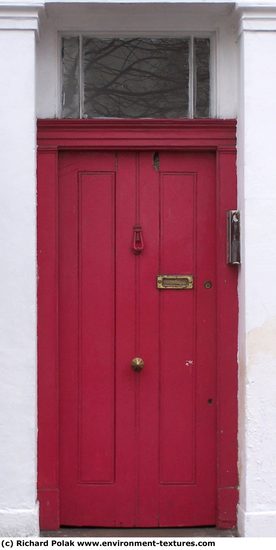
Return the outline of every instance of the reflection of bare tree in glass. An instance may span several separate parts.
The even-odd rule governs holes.
[[[83,37],[84,109],[84,116],[91,117],[144,117],[152,118],[160,117],[171,118],[188,116],[189,98],[189,40],[165,38],[161,39],[136,38],[128,39],[102,39]]]
[[[79,106],[80,102],[79,91],[79,37],[64,37],[62,40],[62,118],[79,118]]]
[[[210,51],[210,40],[207,38],[195,38],[194,41],[195,74],[195,117],[209,117],[210,90],[210,69],[209,65]]]

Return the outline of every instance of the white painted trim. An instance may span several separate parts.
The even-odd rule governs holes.
[[[252,6],[241,4],[236,4],[236,11],[238,18],[238,25],[237,32],[238,36],[243,32],[267,32],[276,31],[276,4],[274,8],[272,5],[266,6]]]
[[[45,7],[43,3],[38,3],[31,5],[19,6],[15,4],[6,4],[0,3],[0,30],[33,30],[38,32],[39,28],[39,18],[41,10]]]
[[[276,6],[275,0],[271,0],[271,2],[262,3],[262,0],[259,2],[251,2],[251,0],[246,1],[242,2],[235,2],[231,0],[125,0],[125,3],[132,4],[185,4],[191,8],[195,5],[200,6],[210,6],[215,5],[215,7],[220,6],[220,9],[225,9],[225,7],[231,7],[234,5],[249,6],[251,5],[255,7],[263,6],[264,8]],[[45,5],[50,4],[64,4],[62,3],[72,4],[79,0],[44,0]],[[102,3],[103,0],[80,0],[84,4],[89,4]],[[111,0],[104,2],[108,4],[122,3],[122,0]]]
[[[218,56],[217,58],[218,52],[218,44],[219,36],[218,29],[210,33],[210,118],[217,118],[218,108]]]
[[[276,511],[268,512],[245,512],[238,504],[238,530],[240,535],[246,537],[246,536],[255,537],[276,537]]]
[[[79,112],[80,118],[83,118],[84,100],[84,84],[83,53],[83,34],[80,34],[79,39]],[[62,82],[60,82],[60,86],[62,87]]]
[[[45,0],[41,0],[40,2],[30,0],[25,2],[13,2],[12,0],[9,2],[1,2],[0,0],[0,7],[1,9],[14,10],[21,10],[19,9],[26,10],[30,10],[34,9],[43,8],[45,4]]]
[[[58,32],[56,34],[56,49],[57,47],[56,54],[57,63],[56,70],[56,94],[57,94],[56,98],[56,102],[57,118],[61,118],[63,105],[62,88],[63,81],[62,66],[62,38],[66,35]],[[79,99],[79,103],[81,106],[81,96]]]
[[[225,4],[233,5],[233,2],[228,0],[184,0],[126,0],[125,4],[126,3],[135,4],[157,4],[155,3],[164,4],[187,4],[187,6],[193,7],[194,4],[199,5],[222,5],[224,9]],[[72,4],[79,0],[44,0],[44,4],[64,4],[62,3]],[[102,0],[81,0],[83,4],[96,3],[102,3]],[[108,4],[122,3],[122,0],[109,0]]]
[[[211,40],[211,117],[226,118],[234,118],[237,114],[237,46],[235,42],[235,26],[236,20],[233,11],[233,4],[226,6],[207,4],[191,8],[186,3],[179,4],[153,5],[149,4],[129,3],[114,4],[111,2],[103,4],[78,5],[74,4],[64,6],[63,4],[47,5],[46,16],[41,21],[41,39],[37,44],[37,114],[38,118],[61,117],[60,86],[60,48],[59,41],[61,35],[77,35],[82,33],[100,37],[129,36],[171,36],[175,37],[190,36],[208,36]]]
[[[14,509],[0,510],[0,537],[33,536],[39,536],[39,509],[38,502],[34,508],[29,510],[23,509]]]
[[[194,53],[194,38],[192,35],[189,39],[189,58],[188,62],[189,68],[189,73],[188,94],[188,100],[189,104],[188,109],[188,113],[189,118],[193,118],[194,116],[195,93],[194,87],[195,79]]]

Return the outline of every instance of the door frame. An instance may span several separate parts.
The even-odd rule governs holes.
[[[237,443],[237,398],[238,384],[237,353],[238,321],[237,268],[226,263],[226,210],[236,209],[237,194],[236,175],[236,120],[208,119],[204,120],[63,120],[38,120],[38,148],[37,171],[38,185],[37,224],[38,286],[38,497],[40,505],[40,528],[54,530],[60,528],[59,513],[59,323],[58,300],[58,160],[60,150],[133,150],[212,151],[216,156],[216,202],[217,252],[217,308],[217,516],[216,524],[218,528],[230,528],[236,526],[236,510],[238,498]]]

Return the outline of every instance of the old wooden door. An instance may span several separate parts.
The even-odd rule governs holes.
[[[59,231],[60,393],[60,440],[61,524],[81,526],[176,526],[215,524],[216,464],[216,335],[215,314],[216,290],[215,267],[215,159],[212,152],[62,152],[60,157]],[[132,359],[143,358],[144,368],[138,372],[132,368]],[[164,275],[188,275],[188,279],[161,277],[161,288],[157,288],[157,277]]]

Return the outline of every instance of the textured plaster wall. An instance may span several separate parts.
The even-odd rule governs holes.
[[[239,201],[243,223],[243,265],[240,276],[239,294],[240,298],[239,360],[240,366],[239,403],[240,416],[239,435],[240,463],[240,483],[239,528],[241,534],[249,536],[276,536],[276,471],[275,467],[276,443],[276,293],[275,285],[276,275],[276,138],[275,129],[276,107],[276,97],[272,90],[276,89],[276,65],[274,61],[274,53],[276,49],[276,32],[244,31],[240,39],[241,53],[240,106],[238,132],[238,163]]]
[[[0,108],[1,129],[0,134],[0,162],[1,170],[0,193],[0,252],[1,256],[0,291],[0,365],[1,369],[0,404],[0,535],[24,535],[37,533],[38,523],[36,500],[36,302],[36,154],[35,131],[35,33],[31,31],[0,30],[0,89],[1,93]]]

